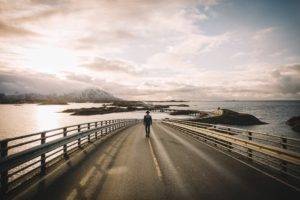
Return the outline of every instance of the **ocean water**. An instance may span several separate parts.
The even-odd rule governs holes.
[[[82,116],[73,116],[68,113],[62,113],[63,110],[72,108],[93,107],[99,107],[103,104],[87,103],[72,103],[68,105],[39,105],[33,104],[11,105],[0,105],[0,139],[18,136],[35,132],[71,125],[88,122],[105,120],[108,119],[133,118],[143,118],[144,112],[142,111],[137,112],[115,113],[102,115]],[[291,117],[300,115],[300,101],[242,101],[228,102],[186,102],[183,104],[188,104],[191,108],[183,107],[184,108],[176,107],[178,109],[194,109],[206,111],[212,111],[220,107],[251,114],[268,123],[267,125],[244,126],[240,126],[238,127],[250,130],[265,132],[277,135],[287,135],[285,136],[300,138],[300,133],[295,132],[288,126],[284,123]],[[165,113],[153,112],[152,115],[154,119],[161,119],[166,117],[171,118],[175,117]],[[158,104],[182,104],[180,103],[155,103]],[[186,116],[176,116],[176,118],[182,118]]]
[[[292,130],[286,123],[287,120],[294,116],[300,116],[300,101],[213,101],[207,101],[203,102],[184,102],[183,104],[189,105],[189,109],[193,109],[205,111],[215,111],[218,107],[233,110],[239,112],[251,114],[255,116],[261,120],[268,123],[264,125],[242,126],[234,126],[236,127],[256,131],[264,132],[273,134],[278,135],[287,135],[285,136],[300,138],[300,134]],[[188,109],[183,107],[179,109]],[[163,104],[171,104],[169,103],[160,103]],[[179,104],[177,103],[171,103],[174,104]],[[177,106],[173,108],[178,108]]]
[[[82,116],[78,116],[70,115],[70,113],[62,113],[62,111],[66,109],[81,108],[97,107],[101,107],[103,105],[100,103],[71,103],[67,105],[48,105],[26,104],[15,105],[9,104],[0,104],[0,139],[9,138],[23,135],[27,134],[61,127],[83,123],[106,120],[114,119],[133,118],[138,118],[143,119],[144,111],[131,112],[115,113],[100,115]],[[153,119],[162,119],[170,116],[165,113],[152,113]],[[179,116],[176,118],[181,118],[184,116]]]

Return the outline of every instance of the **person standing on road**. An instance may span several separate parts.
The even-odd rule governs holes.
[[[143,122],[145,126],[146,136],[147,137],[149,137],[150,133],[150,127],[152,124],[152,118],[150,114],[150,111],[146,111],[146,115],[144,117],[144,122]]]

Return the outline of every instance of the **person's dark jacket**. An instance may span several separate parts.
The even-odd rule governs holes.
[[[152,125],[152,119],[151,115],[145,115],[144,118],[144,125],[148,126]]]

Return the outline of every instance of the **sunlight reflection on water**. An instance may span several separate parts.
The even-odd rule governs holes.
[[[69,113],[60,112],[66,109],[87,107],[99,107],[103,105],[100,103],[71,103],[68,105],[38,105],[34,104],[12,105],[0,105],[0,139],[18,136],[35,132],[42,131],[65,126],[79,124],[81,123],[97,121],[113,119],[130,118],[138,118],[142,119],[144,115],[144,111],[131,112],[115,113],[101,115],[81,116],[74,116]],[[170,115],[163,113],[152,113],[153,119],[161,119],[166,117],[170,117]]]
[[[39,106],[39,109],[35,109],[35,114],[34,112],[33,117],[35,117],[35,123],[37,127],[37,129],[42,130],[42,129],[46,130],[50,129],[54,127],[58,127],[59,125],[59,119],[55,114],[50,106]]]

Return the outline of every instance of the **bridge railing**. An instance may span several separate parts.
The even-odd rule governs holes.
[[[236,135],[237,137],[262,143],[267,144],[278,147],[284,149],[292,150],[293,151],[300,152],[300,140],[296,138],[289,137],[282,135],[277,135],[254,131],[232,127],[220,125],[204,123],[197,122],[184,120],[171,120],[174,121],[179,122],[183,124],[189,125],[216,131],[231,135]]]
[[[279,136],[263,133],[256,132],[228,127],[183,120],[164,120],[163,123],[182,131],[212,146],[234,153],[239,156],[245,157],[249,160],[257,163],[261,165],[269,167],[283,174],[293,178],[299,181],[300,179],[300,155],[299,151],[300,147],[300,140],[284,136]]]
[[[2,194],[17,187],[21,184],[29,180],[33,177],[39,174],[45,174],[47,169],[63,159],[69,157],[69,155],[78,149],[83,147],[89,143],[94,141],[108,134],[117,130],[139,122],[137,119],[118,119],[114,120],[109,120],[99,121],[68,126],[22,136],[0,140],[0,174],[1,184],[0,186]]]

